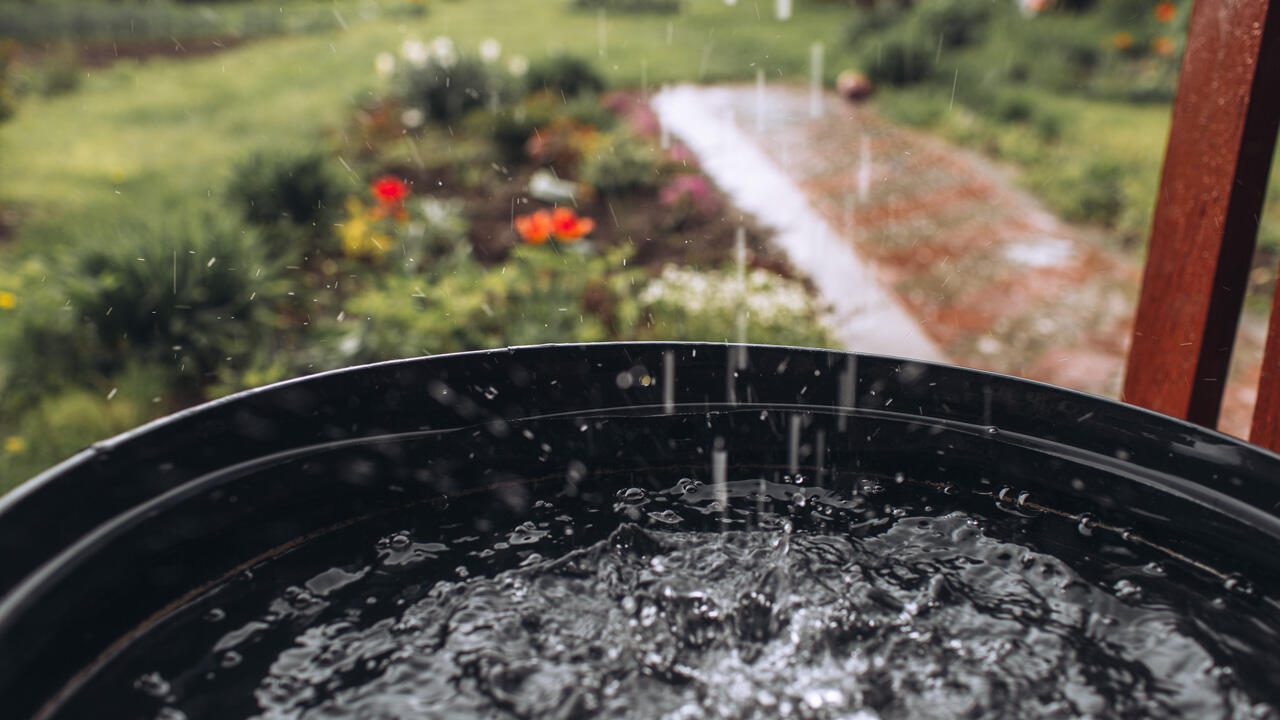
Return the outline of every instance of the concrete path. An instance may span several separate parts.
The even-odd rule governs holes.
[[[804,190],[786,174],[734,122],[728,122],[722,106],[734,89],[682,86],[659,93],[650,102],[666,130],[685,144],[696,154],[703,169],[733,200],[736,205],[776,232],[774,242],[786,253],[794,266],[812,279],[823,299],[832,306],[835,334],[848,350],[944,362],[945,355],[897,300],[879,283],[873,270],[859,257],[853,246],[812,207]]]
[[[807,89],[787,86],[681,86],[663,90],[650,101],[669,134],[689,146],[709,174],[739,207],[778,231],[776,241],[836,309],[839,338],[852,350],[938,360],[1015,375],[1109,397],[1119,396],[1141,269],[1139,260],[1111,248],[1091,230],[1064,223],[1011,181],[1009,171],[978,155],[929,135],[888,124],[868,106],[853,106],[828,93],[813,114]],[[1247,432],[1263,335],[1257,323],[1245,318],[1219,428],[1239,436]]]

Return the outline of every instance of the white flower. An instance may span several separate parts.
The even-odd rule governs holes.
[[[451,67],[457,60],[457,53],[453,42],[448,36],[438,36],[431,41],[431,49],[432,55],[438,64],[444,67]]]
[[[511,74],[517,76],[523,76],[529,70],[529,63],[528,59],[521,55],[512,55],[508,61],[508,69]]]
[[[396,63],[394,56],[390,53],[386,52],[379,52],[375,58],[375,70],[378,76],[383,77],[389,77],[394,71]]]
[[[420,41],[415,39],[406,39],[402,44],[400,52],[401,57],[407,62],[415,67],[421,68],[426,65],[428,58],[428,53],[426,45]]]
[[[480,43],[479,50],[479,54],[482,60],[487,63],[492,63],[497,61],[501,54],[501,44],[496,38],[487,38]]]
[[[404,126],[410,128],[417,128],[421,126],[425,119],[424,113],[419,108],[411,108],[402,112],[401,117],[401,121]]]

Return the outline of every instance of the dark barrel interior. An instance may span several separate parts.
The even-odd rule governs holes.
[[[167,620],[240,581],[275,589],[297,582],[281,557],[305,565],[318,548],[343,553],[339,538],[375,538],[399,527],[448,526],[479,534],[519,524],[547,498],[572,511],[613,507],[620,488],[667,488],[678,476],[709,480],[721,458],[735,471],[774,478],[802,473],[811,483],[851,497],[885,492],[899,506],[1001,509],[1017,524],[1007,531],[1061,557],[1102,558],[1122,541],[1166,560],[1170,578],[1205,597],[1222,588],[1242,610],[1205,622],[1209,632],[1280,648],[1280,457],[1229,437],[1120,403],[995,374],[886,357],[778,347],[702,344],[627,343],[528,347],[405,360],[326,373],[235,395],[162,420],[91,448],[0,500],[0,690],[6,717],[84,717],[114,701],[104,689],[134,647],[159,662],[209,638],[156,636]],[[1241,662],[1242,683],[1274,698],[1280,657]],[[610,534],[619,523],[586,525],[573,542],[587,544]],[[154,709],[113,706],[121,717],[154,715]],[[1237,644],[1222,642],[1223,657],[1249,654]],[[244,709],[214,704],[208,716]]]

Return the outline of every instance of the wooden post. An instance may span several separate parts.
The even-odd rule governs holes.
[[[1272,0],[1196,0],[1192,11],[1156,208],[1122,397],[1125,401],[1215,428],[1251,261],[1280,117],[1280,26]]]

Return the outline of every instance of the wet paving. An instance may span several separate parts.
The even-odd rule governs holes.
[[[696,93],[708,116],[729,124],[801,188],[811,206],[871,269],[876,282],[892,294],[949,362],[1018,376],[1114,398],[1119,396],[1142,270],[1141,259],[1107,246],[1099,232],[1063,223],[1014,182],[1012,171],[934,137],[895,126],[879,116],[872,105],[854,105],[827,93],[815,115],[809,90],[796,86],[679,87],[679,91]],[[1240,436],[1248,434],[1264,331],[1261,322],[1244,319],[1219,429]],[[893,353],[860,345],[852,350]]]

